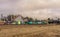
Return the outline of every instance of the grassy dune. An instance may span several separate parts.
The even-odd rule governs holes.
[[[54,25],[52,26],[53,25],[48,26],[44,25],[45,26],[37,25],[18,25],[20,26],[14,25],[6,25],[4,26],[0,26],[0,37],[60,37],[60,25]]]

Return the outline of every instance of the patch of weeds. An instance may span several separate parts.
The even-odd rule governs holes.
[[[14,35],[11,37],[19,37],[19,35]]]
[[[55,35],[55,37],[60,37],[60,35]]]
[[[1,32],[1,28],[0,30]]]
[[[15,35],[11,36],[14,37],[15,37]]]

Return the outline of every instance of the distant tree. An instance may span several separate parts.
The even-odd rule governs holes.
[[[13,15],[8,15],[7,17],[8,21],[12,21],[13,20],[15,16]]]
[[[3,14],[1,14],[1,20],[4,21]]]
[[[33,18],[29,18],[29,21],[34,21]]]
[[[27,17],[23,18],[28,20],[28,22],[33,21],[34,21],[33,18],[29,17],[31,18]]]
[[[1,18],[1,21],[4,21],[4,18]]]
[[[41,20],[35,19],[35,22],[37,22]]]
[[[50,18],[47,19],[50,20]]]
[[[57,19],[60,20],[60,18]]]
[[[29,19],[29,17],[25,17],[24,19]]]

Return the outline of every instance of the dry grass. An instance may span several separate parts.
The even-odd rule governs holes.
[[[60,25],[53,25],[49,26],[43,25],[45,26],[37,25],[18,25],[20,26],[14,25],[6,25],[4,26],[0,26],[0,37],[60,37]]]

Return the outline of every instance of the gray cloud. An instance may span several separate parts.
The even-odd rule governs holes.
[[[0,0],[0,14],[2,14],[2,13],[6,15],[9,14],[20,14],[24,16],[28,16],[38,18],[36,17],[41,18],[45,18],[49,17],[58,16],[60,17],[59,12],[60,14],[60,3],[59,5],[60,1],[60,0]],[[56,9],[57,9],[57,10],[56,11]]]

